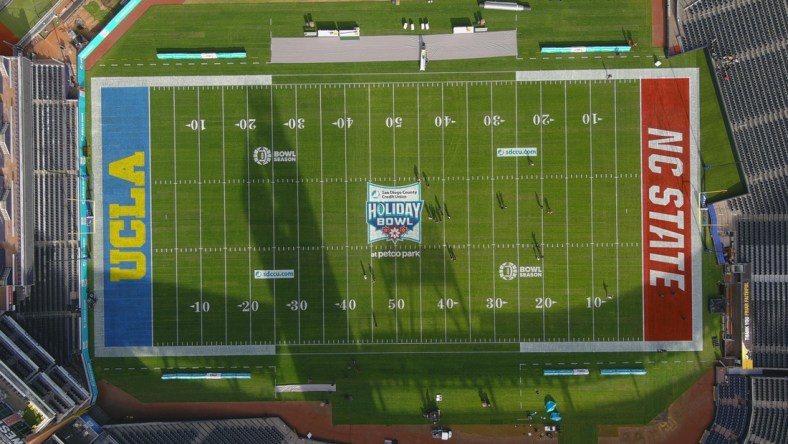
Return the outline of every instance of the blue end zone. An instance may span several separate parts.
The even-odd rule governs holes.
[[[150,244],[151,238],[150,215],[150,193],[148,172],[149,152],[149,118],[148,89],[144,87],[103,88],[101,97],[102,171],[104,258],[104,313],[105,347],[152,346],[152,296]],[[144,201],[132,199],[132,193],[144,190]],[[110,166],[114,163],[114,175],[110,173]]]

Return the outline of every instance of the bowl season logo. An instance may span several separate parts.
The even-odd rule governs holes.
[[[255,149],[253,153],[253,158],[256,163],[260,165],[266,165],[270,163],[273,157],[274,162],[296,162],[296,155],[295,151],[289,150],[277,151],[273,151],[266,147],[262,146]]]
[[[499,266],[499,276],[503,279],[508,281],[519,277],[519,278],[542,277],[542,271],[540,266],[518,266],[511,262],[505,262]]]
[[[372,243],[382,240],[387,240],[395,243],[401,240],[406,240],[421,243],[420,222],[420,217],[423,207],[423,202],[420,197],[420,187],[419,183],[398,187],[387,187],[368,183],[368,199],[366,205],[366,216],[368,227],[368,242]]]

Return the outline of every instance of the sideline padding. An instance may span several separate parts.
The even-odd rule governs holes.
[[[325,63],[350,62],[418,61],[421,47],[418,34],[410,36],[366,36],[356,40],[343,40],[332,38],[312,38],[308,37],[286,38],[273,38],[271,44],[271,63]],[[517,56],[517,47],[516,30],[459,35],[449,34],[425,35],[421,37],[428,51],[430,60],[446,60]]]
[[[689,116],[690,90],[688,78],[670,79],[642,79],[641,84],[642,205],[644,332],[646,341],[692,341],[693,325],[693,270],[692,177],[693,171],[690,158],[690,121]]]

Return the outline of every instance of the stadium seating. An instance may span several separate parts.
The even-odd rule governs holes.
[[[788,55],[788,12],[784,1],[778,0],[744,1],[724,0],[679,0],[681,34],[680,41],[684,51],[702,48],[708,49],[718,88],[733,137],[733,143],[750,192],[746,195],[725,202],[734,213],[754,214],[759,213],[779,214],[788,212],[788,198],[783,191],[788,185],[788,113],[788,80],[784,69]]]
[[[168,423],[164,422],[133,424],[109,425],[104,427],[108,434],[120,444],[129,444],[144,443],[159,444],[196,442],[205,443],[227,444],[248,443],[273,444],[296,442],[300,439],[279,418],[253,418],[251,419],[237,419],[181,422]]]
[[[714,421],[702,440],[702,444],[711,444],[737,442],[745,435],[748,424],[748,411],[750,395],[747,376],[728,374],[725,382],[719,384],[715,387],[716,393],[716,405]]]
[[[788,442],[788,378],[752,377],[753,406],[752,417],[748,434],[745,439],[744,443],[781,443]]]

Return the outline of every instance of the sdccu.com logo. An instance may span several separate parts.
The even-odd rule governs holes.
[[[541,266],[518,266],[511,262],[505,262],[499,266],[499,276],[503,279],[508,281],[519,277],[519,278],[542,277],[542,273]]]

